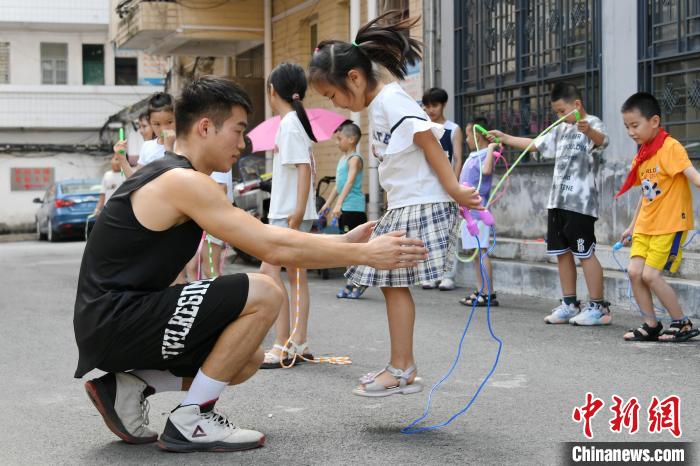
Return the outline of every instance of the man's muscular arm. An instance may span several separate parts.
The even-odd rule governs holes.
[[[395,232],[375,239],[368,243],[350,243],[329,239],[322,235],[307,234],[289,229],[266,225],[245,212],[232,206],[214,180],[201,173],[184,169],[174,169],[165,173],[133,194],[132,201],[135,215],[145,227],[156,230],[163,230],[192,219],[207,232],[268,263],[309,268],[339,267],[357,264],[364,264],[383,269],[415,266],[416,261],[426,259],[427,253],[420,240],[403,237],[403,232]]]

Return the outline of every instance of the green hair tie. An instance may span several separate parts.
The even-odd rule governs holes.
[[[360,46],[355,42],[355,41],[354,39],[351,43],[353,46],[358,47]]]

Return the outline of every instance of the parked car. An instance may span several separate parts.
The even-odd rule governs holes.
[[[98,201],[101,183],[100,179],[72,179],[58,182],[51,185],[44,194],[43,199],[35,198],[32,202],[41,204],[35,216],[37,240],[47,239],[52,242],[62,238],[71,237],[85,238],[87,230],[94,226],[95,218],[91,217]]]

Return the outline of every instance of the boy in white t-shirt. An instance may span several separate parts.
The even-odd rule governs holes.
[[[446,118],[444,114],[445,109],[448,99],[448,94],[444,89],[438,88],[431,88],[425,92],[422,98],[422,104],[431,121],[435,123],[442,124],[445,132],[440,139],[440,143],[443,149],[446,153],[455,173],[455,177],[459,178],[462,166],[463,147],[463,135],[459,125]],[[456,257],[451,259],[452,262],[451,271],[446,274],[439,283],[439,290],[444,291],[451,290],[455,288],[454,280],[456,271]],[[434,281],[432,282],[427,282],[422,285],[424,289],[433,289],[437,287],[438,282]]]
[[[102,179],[99,198],[98,202],[92,215],[98,215],[113,194],[124,181],[125,177],[121,169],[120,159],[119,155],[114,153],[110,161],[111,165],[111,169],[105,172]]]

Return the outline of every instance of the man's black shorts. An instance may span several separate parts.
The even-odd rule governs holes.
[[[594,252],[596,243],[596,239],[594,231],[594,225],[597,219],[594,217],[567,210],[559,209],[548,209],[548,216],[547,245],[547,254],[552,255],[560,255],[568,252],[572,252],[574,256],[583,259],[591,257]]]
[[[118,328],[115,332],[107,355],[97,367],[107,372],[119,372],[134,369],[151,369],[168,370],[179,377],[191,377],[195,375],[211,351],[221,333],[229,324],[237,319],[244,308],[248,297],[249,283],[247,274],[236,274],[169,287],[165,290],[156,292],[157,299],[149,295],[145,305],[134,302],[132,311],[124,311],[119,317]]]

